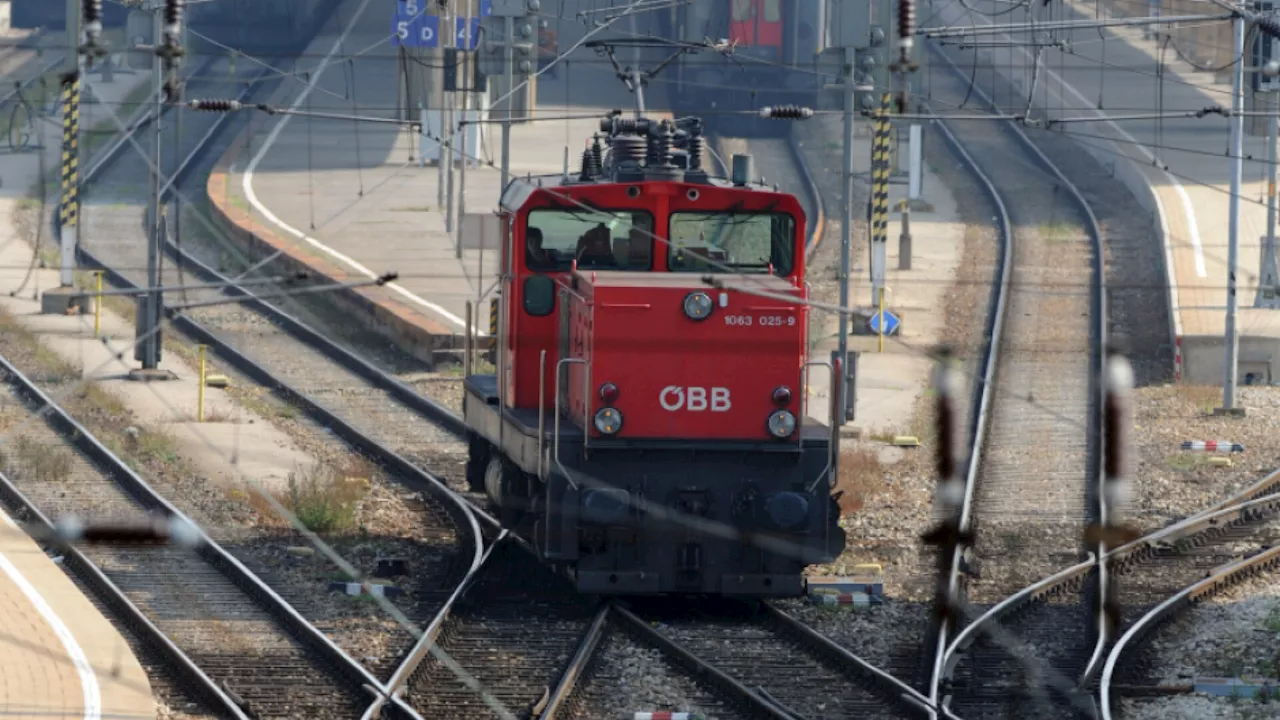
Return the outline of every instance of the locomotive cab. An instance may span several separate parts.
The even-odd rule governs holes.
[[[605,118],[601,129],[612,129],[608,158],[599,143],[586,151],[581,175],[514,180],[503,195],[504,253],[495,374],[467,377],[463,413],[472,432],[467,480],[496,504],[504,524],[533,542],[544,559],[572,567],[580,591],[603,594],[705,593],[764,596],[801,594],[804,566],[834,560],[845,544],[831,490],[835,461],[829,428],[806,418],[807,295],[804,280],[804,211],[794,197],[765,188],[710,178],[699,168],[699,136],[685,135],[686,155],[671,152],[672,124]]]

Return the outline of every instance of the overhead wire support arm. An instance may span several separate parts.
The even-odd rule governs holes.
[[[1065,30],[1078,29],[1084,30],[1110,27],[1139,26],[1178,23],[1198,23],[1229,20],[1235,17],[1235,13],[1223,13],[1212,15],[1191,15],[1090,20],[1057,21],[977,26],[956,26],[923,28],[916,31],[916,35],[934,39],[938,38],[1004,34],[1020,32],[1045,32],[1055,30]],[[1278,24],[1273,20],[1272,25]],[[1276,26],[1280,32],[1280,25]]]

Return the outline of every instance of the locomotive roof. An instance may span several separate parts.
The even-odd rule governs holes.
[[[620,185],[634,185],[644,183],[664,182],[684,185],[709,186],[731,190],[791,194],[775,187],[756,182],[738,186],[725,177],[708,177],[704,180],[666,179],[614,180],[610,178],[603,178],[584,181],[573,175],[550,174],[548,175],[530,175],[512,180],[503,193],[500,205],[503,210],[514,212],[522,208],[531,196],[538,190],[568,189],[591,186]]]

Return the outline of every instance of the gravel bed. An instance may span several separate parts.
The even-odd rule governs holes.
[[[1189,683],[1196,677],[1251,677],[1280,678],[1280,657],[1277,653],[1276,641],[1280,640],[1280,588],[1274,573],[1265,573],[1216,594],[1205,602],[1196,605],[1159,631],[1149,644],[1159,659],[1157,680],[1161,684]]]
[[[596,649],[596,655],[585,677],[580,681],[573,702],[576,706],[568,717],[590,720],[601,718],[625,717],[637,711],[663,711],[696,713],[707,720],[728,720],[739,716],[719,704],[684,671],[671,665],[659,650],[638,643],[626,634],[615,630],[608,635]]]
[[[1280,638],[1280,587],[1273,573],[1264,573],[1223,591],[1192,607],[1160,629],[1134,653],[1126,654],[1153,670],[1147,681],[1164,686],[1189,686],[1198,677],[1221,677],[1280,678],[1280,658],[1275,651],[1275,641]],[[1172,697],[1146,698],[1123,698],[1119,703],[1125,718],[1257,718],[1276,717],[1276,703],[1262,704],[1254,700],[1211,697],[1202,695],[1183,695]],[[1243,549],[1257,549],[1255,544]]]
[[[1239,387],[1238,399],[1249,410],[1245,419],[1212,416],[1212,410],[1222,404],[1222,388],[1181,385],[1160,385],[1138,389],[1135,400],[1135,429],[1134,500],[1130,514],[1136,527],[1146,530],[1160,527],[1235,493],[1267,475],[1279,466],[1280,387]],[[1208,453],[1183,452],[1179,447],[1186,440],[1221,440],[1243,443],[1246,452],[1229,455],[1234,464],[1230,468],[1207,465]]]

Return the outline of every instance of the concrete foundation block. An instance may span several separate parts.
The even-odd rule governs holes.
[[[157,369],[148,369],[136,368],[129,371],[128,376],[129,380],[137,382],[157,382],[177,379],[177,376],[169,370]]]
[[[41,314],[72,315],[89,313],[93,312],[93,299],[86,296],[82,290],[72,287],[60,287],[45,291],[41,297]]]

